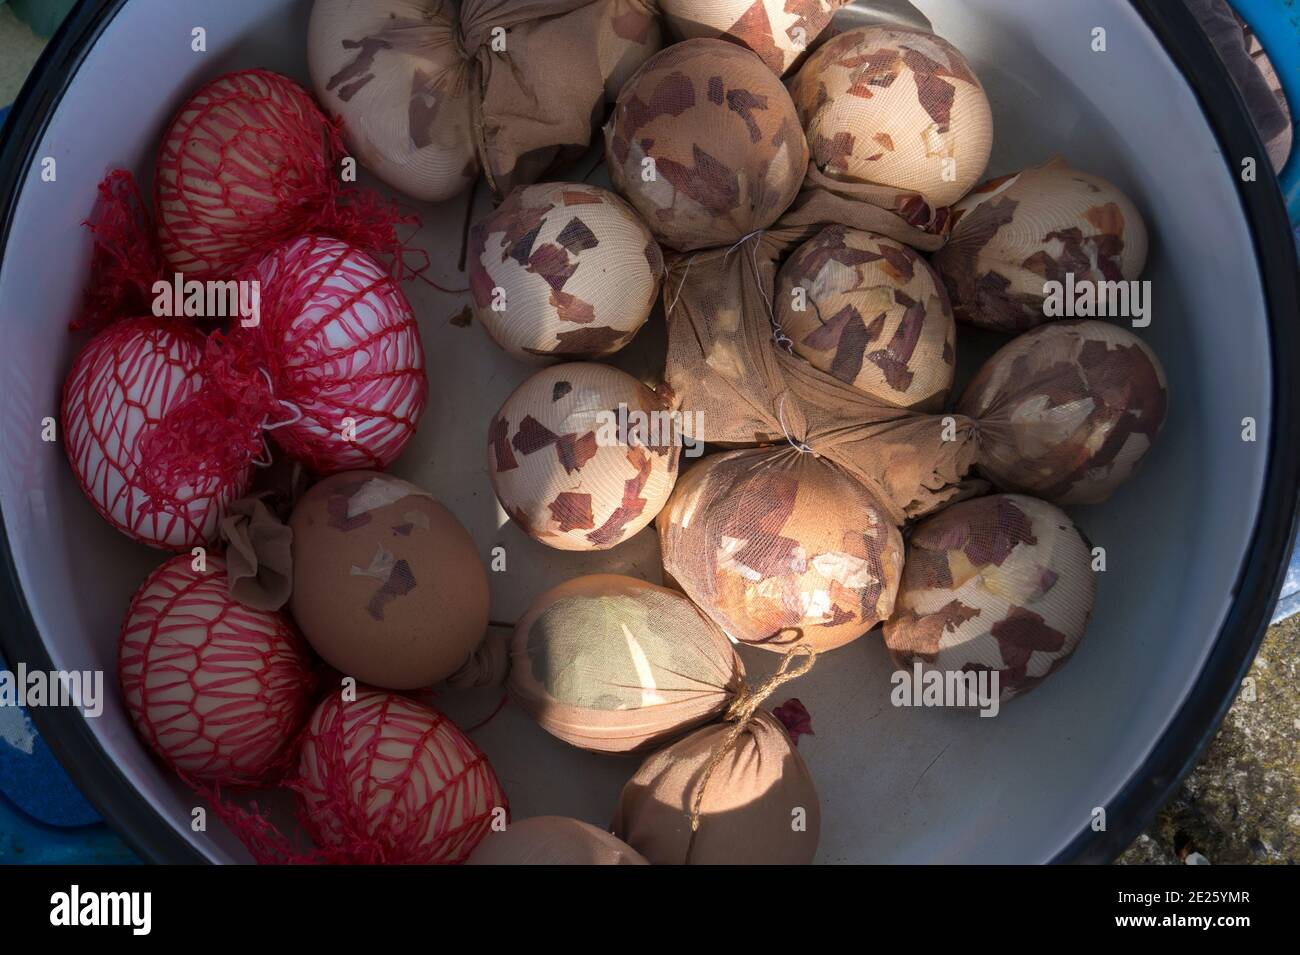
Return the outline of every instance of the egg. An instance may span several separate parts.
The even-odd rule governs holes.
[[[958,402],[957,411],[974,419],[978,470],[1002,489],[1030,494],[1060,504],[1090,504],[1105,500],[1128,479],[1156,440],[1168,410],[1167,378],[1155,353],[1134,333],[1110,323],[1090,320],[1055,322],[1022,334],[1000,349],[979,369]]]
[[[955,368],[955,325],[946,294],[930,265],[910,248],[885,237],[840,226],[830,226],[795,250],[778,273],[775,298],[777,321],[794,352],[819,369],[891,406],[931,411],[941,410],[946,403]]]
[[[448,509],[415,485],[378,472],[356,471],[336,475],[313,486],[297,503],[288,523],[292,531],[293,587],[289,608],[310,644],[323,659],[344,674],[379,687],[406,690],[429,686],[447,677],[465,663],[486,633],[489,601],[487,574],[472,538]]]
[[[1058,158],[1045,164],[983,183],[953,207],[946,244],[932,258],[947,286],[958,320],[1002,332],[1024,331],[1065,315],[1066,282],[1093,295],[1090,309],[1103,307],[1096,299],[1102,283],[1125,283],[1137,279],[1145,267],[1149,237],[1141,214],[1131,200],[1105,179],[1073,168]],[[1056,308],[1048,308],[1048,283],[1058,284]],[[1127,293],[1120,303],[1130,302]]]
[[[257,785],[272,782],[292,765],[294,739],[309,715],[315,682],[308,650],[286,615],[244,606],[228,596],[226,562],[214,553],[200,559],[187,554],[170,558],[148,577],[131,600],[120,633],[118,669],[123,698],[138,733],[167,763],[193,781],[226,785]]]
[[[743,643],[782,653],[804,642],[820,653],[852,642],[891,614],[903,562],[902,539],[879,502],[863,485],[831,462],[787,448],[732,451],[706,457],[685,472],[657,523],[665,572],[728,635]]]
[[[756,54],[720,39],[693,39],[671,46],[648,60],[624,87],[605,130],[606,154],[612,184],[636,208],[661,244],[680,251],[730,245],[756,231],[770,227],[795,199],[807,171],[808,151],[792,101],[780,81]]]
[[[328,120],[300,85],[280,74],[260,69],[223,74],[200,88],[177,111],[164,134],[156,161],[154,204],[160,249],[168,266],[194,280],[231,280],[236,266],[317,222],[331,201],[330,177],[338,174],[330,166]]]
[[[118,322],[93,337],[76,358],[62,388],[61,427],[66,455],[81,488],[100,515],[129,537],[153,547],[178,551],[214,541],[221,521],[234,501],[243,496],[251,481],[251,461],[229,475],[205,473],[197,466],[188,478],[181,476],[171,501],[146,484],[144,472],[149,463],[149,441],[171,414],[194,399],[205,386],[204,363],[205,337],[189,324],[145,317]]]
[[[865,197],[917,225],[931,225],[938,209],[959,200],[983,175],[992,149],[992,113],[983,87],[958,49],[934,34],[891,26],[871,26],[849,30],[830,39],[810,55],[789,86],[806,134],[814,168],[828,179],[874,187]]]
[[[613,826],[615,833],[653,864],[744,865],[804,865],[813,862],[820,837],[820,805],[813,778],[782,724],[770,713],[760,710],[744,727],[734,745],[727,749],[711,774],[706,771],[731,730],[729,723],[709,725],[648,757],[623,788]],[[699,828],[692,833],[692,809],[699,798]]]
[[[399,286],[371,257],[353,245],[322,235],[305,235],[281,244],[259,261],[251,275],[260,284],[261,316],[257,327],[232,329],[232,340],[263,360],[279,407],[268,419],[270,435],[289,455],[322,474],[357,468],[383,468],[394,461],[414,435],[428,396],[423,347],[414,313]]]
[[[740,44],[757,54],[774,73],[781,76],[810,48],[829,24],[833,13],[848,0],[682,0],[660,0],[665,22],[679,39],[702,37],[720,37]]]
[[[560,550],[604,550],[615,546],[648,525],[666,502],[677,477],[682,438],[675,415],[657,394],[623,371],[602,364],[575,362],[548,367],[531,376],[508,397],[490,423],[488,438],[488,462],[492,485],[502,509],[528,536]]]
[[[464,862],[498,819],[503,824],[509,820],[507,799],[488,760],[467,736],[442,713],[400,695],[362,687],[351,700],[333,692],[319,703],[304,734],[297,774],[293,782],[307,830],[328,861],[363,864],[443,864]]]
[[[540,595],[518,622],[511,645],[508,688],[514,701],[554,736],[591,751],[620,753],[643,750],[668,741],[698,724],[719,716],[744,688],[744,668],[724,633],[682,593],[624,576],[600,574],[575,578]]]
[[[639,853],[613,835],[580,820],[557,816],[540,816],[514,822],[502,831],[488,833],[468,861],[469,865],[645,865],[649,864]]]
[[[498,345],[517,358],[534,361],[555,357],[596,357],[613,353],[628,343],[648,318],[658,296],[664,265],[658,243],[628,204],[606,189],[577,183],[551,183],[515,189],[497,209],[471,230],[469,272],[475,317]]]
[[[307,47],[309,68],[317,97],[329,113],[341,118],[345,142],[360,163],[389,185],[418,200],[439,202],[465,191],[480,173],[473,126],[471,66],[460,45],[456,9],[449,0],[382,0],[360,4],[352,0],[314,0],[308,27]]]
[[[1074,652],[1086,629],[1095,598],[1096,580],[1091,565],[1091,547],[1067,516],[1055,506],[1028,496],[1001,494],[957,503],[917,524],[909,537],[906,564],[894,614],[884,625],[884,640],[897,666],[910,671],[919,663],[923,671],[996,674],[998,697],[1002,702],[1027,692],[1058,670]]]

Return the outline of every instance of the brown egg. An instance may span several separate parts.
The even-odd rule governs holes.
[[[918,662],[923,669],[947,673],[996,672],[1002,702],[1030,690],[1059,669],[1076,649],[1091,616],[1097,585],[1090,563],[1090,546],[1064,512],[1052,505],[1024,495],[993,495],[955,504],[915,525],[908,543],[906,563],[893,617],[884,624],[884,640],[897,666],[910,671]]]
[[[700,37],[720,37],[744,46],[754,52],[778,75],[785,73],[814,43],[829,24],[836,9],[846,4],[849,0],[804,0],[798,3],[787,0],[659,0],[670,30],[680,39]]]
[[[617,837],[590,824],[569,817],[543,816],[512,822],[504,831],[489,831],[467,862],[471,865],[649,865],[645,858]]]
[[[1097,503],[1106,499],[1129,478],[1156,439],[1164,423],[1168,406],[1167,379],[1157,356],[1137,335],[1108,321],[1057,321],[1017,336],[984,363],[959,399],[957,411],[976,420],[979,471],[1000,488],[1068,505]]]
[[[727,749],[710,776],[706,771],[733,728],[727,722],[710,725],[649,756],[624,787],[614,822],[615,833],[654,864],[713,864],[791,865],[812,863],[820,837],[820,807],[814,780],[783,725],[770,713],[761,709],[745,726],[733,746]],[[699,797],[699,830],[691,834],[691,809]]]
[[[289,608],[310,644],[329,665],[365,683],[391,689],[413,689],[439,682],[464,664],[486,632],[489,602],[487,575],[472,538],[449,510],[415,485],[378,472],[354,471],[334,475],[311,488],[298,503],[289,522],[293,533],[293,590]]]
[[[955,324],[949,302],[933,269],[916,251],[884,236],[833,225],[794,250],[778,275],[775,300],[778,322],[795,353],[823,371],[892,406],[937,412],[944,407],[953,379],[955,363]]]
[[[808,150],[791,97],[774,73],[753,52],[719,39],[692,39],[669,47],[646,62],[624,88],[605,130],[607,160],[612,184],[633,205],[662,244],[683,252],[732,244],[751,233],[771,226],[796,198],[808,166]]]
[[[959,199],[982,177],[991,151],[993,127],[990,106],[980,82],[959,50],[938,36],[909,29],[875,26],[850,30],[831,39],[810,56],[792,81],[790,90],[804,126],[815,167],[831,179],[880,187],[872,202],[898,212],[911,220],[916,217],[912,204],[916,196],[933,207],[947,206]]]
[[[947,287],[957,320],[1002,332],[1022,332],[1061,316],[1049,307],[1048,282],[1064,287],[1067,280],[1090,292],[1101,292],[1106,284],[1136,280],[1144,269],[1148,251],[1148,231],[1138,208],[1119,188],[1106,180],[1071,167],[1058,157],[1046,163],[985,182],[952,207],[948,242],[932,258]],[[1092,315],[1106,315],[1102,301]]]
[[[734,451],[710,456],[686,471],[657,521],[665,572],[711,619],[736,640],[779,653],[805,642],[821,653],[854,641],[891,614],[903,564],[902,538],[871,491],[828,460],[785,447]]]
[[[506,400],[488,428],[489,474],[501,507],[527,534],[544,544],[562,550],[604,550],[617,545],[647,526],[667,501],[677,477],[682,442],[676,419],[662,398],[626,372],[600,363],[574,362],[548,367],[526,380]]]

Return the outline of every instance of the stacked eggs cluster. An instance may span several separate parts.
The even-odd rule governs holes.
[[[795,744],[811,727],[803,704],[766,705],[776,689],[869,632],[900,669],[990,676],[1006,701],[1046,681],[1080,645],[1097,595],[1094,548],[1063,508],[1105,501],[1156,442],[1168,405],[1160,361],[1140,337],[1109,320],[1054,321],[1049,287],[1135,281],[1146,263],[1147,229],[1135,204],[1111,183],[1057,159],[986,181],[994,114],[974,68],[942,37],[894,25],[847,28],[834,16],[844,1],[571,0],[546,11],[482,0],[315,0],[307,44],[315,98],[291,79],[261,69],[223,75],[200,88],[179,108],[160,145],[151,231],[139,271],[257,288],[255,310],[231,315],[102,315],[66,379],[62,429],[70,466],[98,513],[135,541],[173,552],[132,599],[121,630],[120,679],[139,735],[181,777],[221,803],[220,787],[283,787],[295,792],[314,861],[639,864],[813,861],[822,822],[814,775]],[[541,816],[511,823],[505,793],[483,750],[428,700],[451,685],[495,684],[545,732],[583,751],[642,756],[606,819]],[[496,201],[464,234],[465,287],[465,332],[417,313],[401,288],[412,259],[396,228],[409,221],[379,194],[339,181],[340,161],[351,158],[410,199],[444,201],[484,178]],[[424,413],[432,391],[423,347],[431,340],[459,361],[480,363],[491,407],[476,407],[477,454],[438,456],[439,475],[494,494],[497,523],[485,539],[420,485],[387,473],[422,432],[449,425]],[[965,383],[957,381],[963,324],[1015,335]],[[488,559],[562,574],[520,601],[489,588]],[[569,169],[591,146],[602,148],[609,189]],[[777,653],[775,674],[751,685],[745,663]],[[106,221],[124,229],[134,218],[109,187]],[[508,618],[504,641],[488,636],[490,608]],[[258,858],[301,858],[255,839]],[[259,570],[278,572],[288,586],[258,589]]]

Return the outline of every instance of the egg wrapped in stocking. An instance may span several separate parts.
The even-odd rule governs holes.
[[[404,294],[386,271],[360,249],[328,236],[308,235],[280,244],[251,271],[261,288],[261,322],[256,327],[234,331],[241,347],[260,350],[271,373],[272,389],[281,406],[271,429],[273,439],[290,455],[323,474],[358,468],[384,468],[398,457],[415,432],[428,395],[424,354],[416,318]]]
[[[833,13],[849,0],[701,0],[660,0],[663,14],[672,32],[680,39],[703,37],[721,37],[744,46],[757,54],[774,73],[781,76],[806,52],[829,24]]]
[[[629,577],[600,574],[573,579],[539,596],[517,624],[511,646],[508,688],[515,701],[554,736],[591,751],[620,753],[643,750],[666,742],[690,728],[721,714],[744,686],[744,667],[723,632],[682,594]]]
[[[469,273],[475,316],[496,343],[515,357],[535,361],[552,357],[597,357],[613,353],[628,343],[648,318],[658,296],[664,265],[658,244],[632,208],[608,190],[579,183],[550,183],[519,188],[471,231]]]
[[[936,411],[945,405],[955,369],[955,322],[943,287],[928,263],[911,248],[880,235],[832,225],[794,251],[778,274],[775,301],[778,323],[794,352],[822,370],[891,406]]]
[[[667,501],[677,477],[682,437],[667,403],[633,377],[613,367],[594,363],[566,363],[538,371],[508,397],[490,424],[488,439],[489,474],[501,507],[529,536],[560,550],[601,550],[611,548],[647,526]]]
[[[1064,513],[1051,504],[1023,495],[995,495],[957,503],[917,524],[909,538],[906,564],[894,615],[884,626],[884,640],[899,668],[969,673],[995,672],[999,697],[1005,701],[1030,690],[1060,668],[1079,645],[1091,614],[1096,588],[1089,545]]]
[[[780,81],[756,54],[719,39],[696,39],[673,45],[650,59],[625,86],[604,132],[611,181],[639,212],[661,244],[682,251],[729,245],[773,224],[795,198],[803,182],[809,155],[793,102]]]
[[[160,248],[168,268],[199,280],[231,280],[237,269],[286,239],[318,228],[345,235],[369,248],[393,253],[400,248],[392,228],[399,217],[375,194],[343,187],[339,169],[334,168],[337,134],[308,93],[292,79],[271,71],[256,69],[224,74],[201,87],[179,108],[163,137],[156,163],[154,202]]]
[[[947,285],[958,320],[1002,332],[1021,332],[1063,315],[1066,295],[1077,310],[1080,295],[1088,295],[1084,306],[1100,316],[1108,306],[1097,300],[1104,283],[1123,283],[1138,278],[1146,263],[1149,236],[1142,216],[1129,198],[1107,180],[1072,168],[1059,158],[1048,163],[983,183],[952,208],[948,241],[932,258]],[[1058,283],[1060,301],[1054,315],[1048,305],[1047,283]],[[1114,312],[1125,313],[1127,293]]]
[[[352,702],[333,692],[316,707],[304,736],[294,789],[298,791],[304,824],[318,847],[333,861],[367,864],[440,864],[464,862],[488,832],[498,811],[508,817],[507,799],[489,763],[471,740],[443,714],[397,694],[362,688]]]
[[[448,0],[384,0],[362,3],[351,0],[316,0],[312,7],[307,44],[309,66],[316,95],[331,114],[341,117],[345,142],[362,164],[386,183],[417,199],[438,202],[468,189],[479,173],[472,118],[473,85],[461,76],[468,69],[459,38],[455,6]]]
[[[101,516],[130,537],[150,546],[179,551],[214,540],[228,506],[245,493],[251,479],[251,463],[225,474],[206,472],[198,461],[188,477],[180,474],[172,493],[164,496],[147,478],[149,440],[171,413],[190,402],[204,386],[205,336],[189,325],[148,317],[118,322],[94,337],[78,355],[63,387],[61,421],[66,455],[80,485]]]
[[[863,485],[829,462],[788,448],[743,450],[707,457],[686,471],[657,522],[665,573],[733,639],[780,653],[802,642],[821,652],[852,642],[891,614],[903,562],[902,539],[877,500]]]
[[[1060,504],[1088,504],[1103,501],[1130,477],[1161,431],[1168,408],[1167,380],[1158,358],[1144,342],[1128,330],[1103,321],[1059,321],[1022,334],[994,354],[969,382],[956,410],[976,420],[977,463],[981,473],[1002,489],[1027,493]]]
[[[806,133],[815,172],[827,179],[866,186],[859,195],[922,228],[942,225],[942,209],[962,197],[983,175],[991,152],[993,125],[989,102],[979,81],[958,49],[934,34],[896,27],[874,26],[851,29],[827,41],[806,60],[789,87]]]
[[[228,596],[226,566],[221,556],[207,555],[204,570],[195,570],[192,556],[180,554],[160,566],[146,580],[132,600],[121,628],[118,664],[123,697],[138,733],[161,758],[192,781],[222,785],[257,785],[273,781],[292,765],[294,739],[309,715],[315,681],[307,648],[287,617],[277,612],[257,610],[238,603]]]
[[[541,816],[514,822],[503,831],[488,833],[468,861],[472,865],[647,865],[645,858],[617,837],[590,824],[569,817]]]
[[[472,538],[450,511],[417,486],[380,472],[354,471],[333,476],[313,486],[298,502],[288,523],[292,530],[293,584],[289,608],[315,650],[335,668],[366,683],[404,691],[433,685],[462,667],[483,638],[488,622],[489,592],[487,574]]]
[[[624,787],[613,826],[615,834],[656,865],[674,864],[797,865],[814,861],[820,834],[820,805],[813,779],[784,727],[772,714],[761,710],[745,722],[731,746],[725,744],[732,727],[725,723],[707,726],[648,757]],[[692,816],[698,806],[698,828],[692,829]],[[720,761],[709,771],[720,751]]]

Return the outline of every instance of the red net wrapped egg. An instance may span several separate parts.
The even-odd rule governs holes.
[[[490,476],[501,507],[526,533],[545,544],[563,550],[603,550],[614,546],[647,526],[667,501],[677,477],[681,438],[675,419],[663,399],[627,373],[603,364],[575,362],[549,367],[532,376],[508,397],[491,423],[488,438]]]
[[[987,670],[997,672],[999,698],[1004,701],[1032,689],[1066,662],[1082,638],[1092,611],[1096,589],[1089,544],[1063,512],[1051,504],[1023,495],[995,495],[958,503],[917,524],[909,538],[905,568],[894,615],[884,626],[884,639],[897,666],[910,670],[918,663],[926,670],[969,673]]]
[[[196,91],[175,115],[162,141],[156,165],[155,204],[160,246],[167,265],[193,279],[230,278],[231,271],[248,256],[316,225],[333,196],[337,172],[330,167],[328,122],[307,92],[289,78],[266,70],[249,70],[222,75]]]
[[[579,183],[550,183],[519,188],[510,194],[498,209],[474,227],[471,234],[469,272],[475,316],[498,345],[516,357],[535,361],[553,356],[596,357],[612,353],[626,345],[647,320],[658,296],[664,265],[658,244],[630,206],[608,190]]]
[[[280,410],[270,429],[275,441],[289,454],[321,473],[360,468],[383,468],[397,458],[414,433],[427,398],[424,356],[417,321],[405,296],[385,270],[360,249],[334,238],[309,234],[279,245],[253,268],[251,276],[261,283],[262,316],[257,328],[237,329],[233,337],[240,347],[261,348]]]
[[[166,762],[192,780],[217,784],[253,785],[271,781],[291,764],[292,742],[308,716],[315,681],[305,645],[284,614],[245,607],[228,597],[226,565],[220,556],[208,555],[204,571],[196,571],[188,554],[170,558],[150,575],[132,600],[120,631],[119,678],[128,710],[139,733]]]
[[[65,382],[62,399],[62,429],[67,456],[80,485],[102,517],[139,542],[166,549],[183,550],[214,539],[227,506],[246,492],[250,479],[250,466],[234,469],[234,473],[214,474],[195,469],[192,481],[182,478],[167,499],[149,490],[144,476],[149,438],[169,414],[192,399],[204,385],[203,362],[205,343],[203,335],[190,326],[153,318],[138,318],[115,324],[93,338],[77,357]]]
[[[363,688],[355,701],[345,701],[335,692],[321,702],[312,716],[302,747],[295,786],[303,806],[303,818],[313,839],[330,859],[360,863],[432,864],[464,862],[488,832],[497,809],[508,816],[507,800],[486,757],[446,716],[403,696]]]

